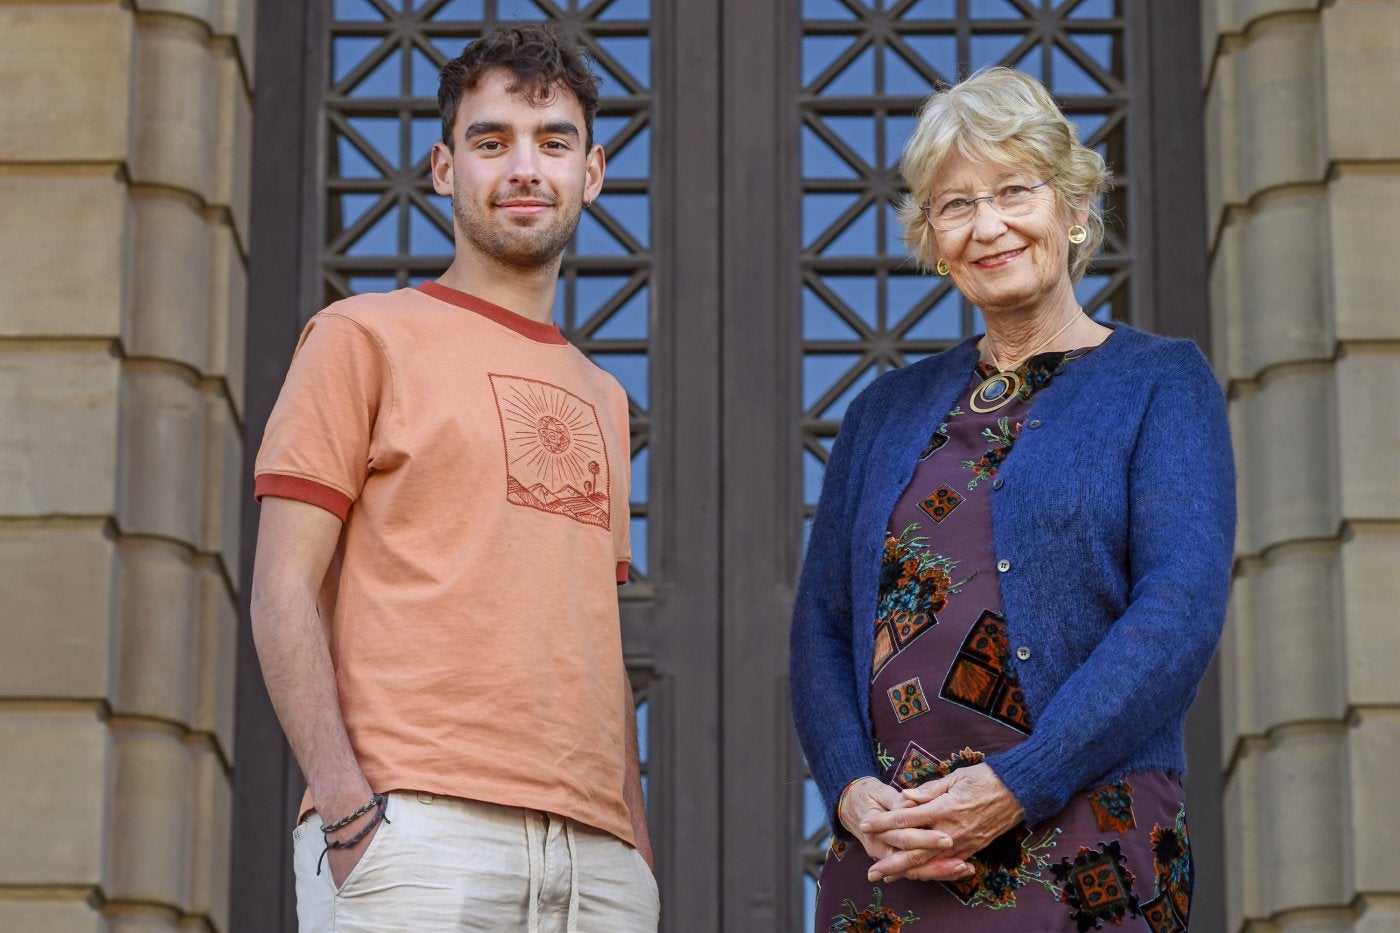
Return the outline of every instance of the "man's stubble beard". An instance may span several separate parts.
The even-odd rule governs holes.
[[[456,224],[463,237],[484,256],[499,265],[517,272],[536,272],[555,265],[577,229],[582,214],[582,198],[561,209],[557,198],[549,219],[532,226],[511,227],[495,222],[491,215],[492,209],[475,203],[458,191],[454,191],[453,211]]]

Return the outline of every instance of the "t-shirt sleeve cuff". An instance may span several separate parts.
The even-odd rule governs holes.
[[[615,578],[617,585],[623,585],[627,583],[629,578],[629,568],[630,562],[627,560],[619,560],[616,564]]]
[[[273,473],[256,475],[254,497],[259,502],[266,496],[292,499],[305,502],[327,510],[344,522],[353,503],[351,499],[339,490],[309,479]]]

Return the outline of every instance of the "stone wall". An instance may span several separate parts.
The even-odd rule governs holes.
[[[1230,619],[1222,654],[1228,914],[1230,931],[1400,931],[1400,586],[1400,125],[1400,4],[1391,0],[1215,0],[1205,11],[1208,196],[1214,336],[1217,368],[1228,388],[1240,473],[1241,521]]]
[[[0,928],[9,932],[227,930],[242,441],[241,437],[254,0],[14,3],[0,0],[0,417],[0,794],[5,814],[0,856]]]

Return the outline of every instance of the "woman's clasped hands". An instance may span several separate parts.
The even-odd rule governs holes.
[[[980,763],[902,792],[870,776],[849,784],[841,799],[839,810],[842,825],[855,836],[875,863],[869,870],[869,881],[890,881],[901,878],[930,881],[957,881],[969,877],[976,869],[966,860],[1021,821],[1024,815],[1022,807],[989,766]]]

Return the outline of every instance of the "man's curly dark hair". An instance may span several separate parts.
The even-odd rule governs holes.
[[[498,69],[509,71],[516,78],[507,91],[522,94],[533,104],[547,103],[562,86],[575,96],[583,110],[588,148],[593,146],[593,125],[598,106],[599,81],[579,44],[548,25],[529,24],[496,29],[466,46],[461,55],[447,62],[441,70],[438,97],[441,114],[443,141],[451,150],[454,146],[453,131],[462,94],[473,89],[485,74]]]

